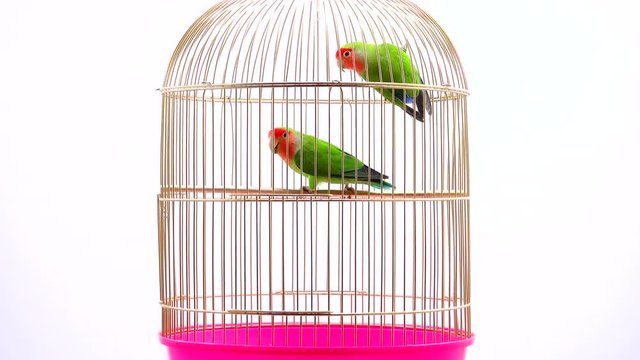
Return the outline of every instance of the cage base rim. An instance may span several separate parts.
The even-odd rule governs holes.
[[[265,353],[294,353],[298,354],[311,353],[332,353],[338,351],[344,354],[350,354],[386,351],[393,352],[401,351],[432,350],[453,350],[467,347],[473,344],[475,340],[475,334],[471,332],[466,335],[450,335],[458,338],[439,342],[416,344],[396,344],[388,346],[383,345],[371,346],[317,346],[313,347],[307,346],[281,345],[225,344],[174,339],[158,332],[160,342],[169,348],[193,351],[218,352],[241,352],[250,350]],[[304,324],[303,327],[321,327],[320,331],[330,328],[362,328],[367,327],[377,329],[383,329],[389,331],[407,329],[412,329],[413,326],[393,325],[374,326],[349,324],[345,325],[320,323],[322,324]],[[434,334],[439,332],[460,333],[463,331],[437,327],[416,327],[416,329]],[[266,329],[290,327],[288,328],[299,328],[300,324],[291,324],[277,323],[273,325],[269,323],[264,323],[260,326]],[[226,325],[230,328],[236,327],[240,329],[255,328],[258,324]],[[211,326],[204,328],[200,327],[188,331],[211,331],[215,327]],[[223,327],[218,324],[215,328],[219,329]]]

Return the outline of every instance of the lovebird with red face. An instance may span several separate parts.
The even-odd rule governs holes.
[[[268,132],[270,149],[273,153],[278,155],[291,169],[307,178],[309,182],[309,187],[303,187],[304,191],[315,190],[318,183],[365,184],[377,189],[392,189],[393,185],[385,181],[388,177],[375,170],[371,169],[360,160],[334,145],[310,135],[304,134],[292,129],[284,128],[276,128]],[[354,189],[347,186],[346,190],[353,193]]]
[[[412,84],[425,84],[408,54],[404,50],[394,45],[385,43],[377,45],[360,42],[354,42],[343,45],[335,54],[338,67],[342,70],[354,70],[364,81],[377,82],[388,82]],[[408,89],[375,89],[387,100],[401,108],[410,115],[423,122],[426,115],[432,115],[432,106],[430,96],[426,90]]]

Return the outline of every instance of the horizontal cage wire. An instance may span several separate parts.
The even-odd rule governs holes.
[[[467,86],[461,63],[447,35],[428,14],[405,0],[232,0],[220,2],[195,21],[179,43],[171,59],[162,89],[162,116],[158,210],[159,272],[163,338],[210,344],[301,348],[402,346],[438,343],[470,338],[469,171],[467,124]],[[415,69],[400,61],[400,76],[391,71],[388,81],[367,81],[345,65],[345,45],[362,41],[379,50],[364,53],[364,72],[383,73],[383,62],[405,51]],[[386,90],[414,108],[410,111],[384,97]],[[419,100],[431,104],[430,113],[418,112]],[[416,73],[422,81],[411,83],[406,78]]]

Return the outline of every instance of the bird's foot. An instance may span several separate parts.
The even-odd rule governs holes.
[[[346,198],[351,198],[351,197],[356,195],[356,191],[355,188],[349,186],[345,186],[344,190],[344,194],[348,197]]]
[[[302,186],[301,191],[302,194],[310,194],[312,192],[310,188],[307,186]]]

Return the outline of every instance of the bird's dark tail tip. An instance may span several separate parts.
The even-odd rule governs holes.
[[[417,120],[421,122],[424,122],[424,118],[423,114],[424,113],[419,110],[417,104],[415,109],[407,105],[405,105],[405,112],[416,119]]]
[[[415,103],[416,103],[416,107],[418,111],[422,116],[420,117],[424,118],[425,109],[428,115],[431,116],[433,111],[432,106],[432,104],[429,93],[425,90],[423,90],[417,95]]]
[[[427,115],[427,116],[431,116],[433,111],[430,97],[427,91],[425,90],[420,92],[416,97],[414,104],[415,104],[415,109],[405,104],[405,111],[410,115],[420,122],[424,122],[425,114],[425,110]]]

